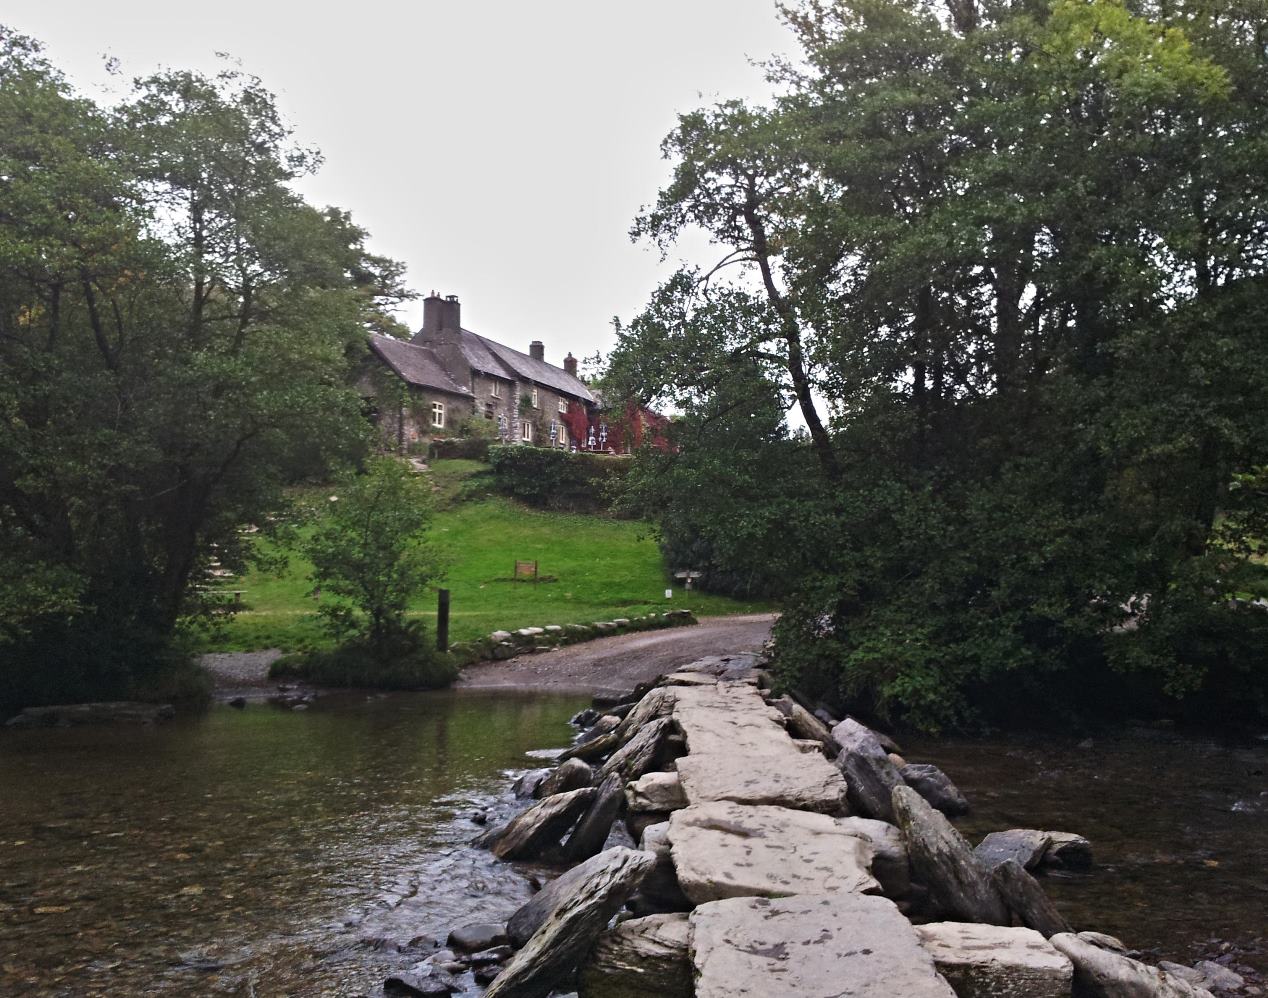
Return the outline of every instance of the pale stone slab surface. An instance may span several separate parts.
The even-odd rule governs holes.
[[[874,850],[866,840],[843,830],[830,816],[772,806],[747,806],[726,802],[713,802],[676,811],[670,816],[668,838],[679,883],[688,898],[698,904],[725,898],[749,896],[775,897],[873,891],[881,888],[869,871]]]
[[[911,881],[910,866],[905,841],[901,832],[897,827],[883,821],[858,817],[836,818],[837,825],[848,834],[862,838],[870,844],[874,853],[871,869],[873,876],[880,882],[882,893],[894,901],[905,898],[911,893]]]
[[[630,998],[654,995],[660,998],[690,998],[693,994],[691,963],[688,954],[688,916],[684,913],[654,915],[622,922],[601,935],[582,972],[578,991],[580,998]]]
[[[703,904],[690,914],[690,949],[696,973],[696,998],[771,998],[776,995],[803,998],[954,998],[953,990],[937,972],[930,956],[920,945],[913,927],[889,900],[869,895],[841,893],[830,895],[773,899],[739,898]]]
[[[1051,937],[1050,943],[1073,962],[1075,987],[1080,995],[1086,998],[1212,998],[1210,992],[1163,971],[1107,949],[1095,945],[1073,934],[1067,933]]]
[[[940,922],[915,927],[921,943],[932,956],[938,969],[952,986],[959,998],[1070,998],[1073,972],[1071,961],[1034,930],[956,922]]]
[[[673,716],[685,738],[689,755],[677,761],[677,769],[687,801],[693,804],[722,800],[753,804],[768,804],[832,814],[846,814],[846,783],[838,769],[822,756],[801,754],[779,721],[782,716],[767,705],[756,690],[746,686],[725,684],[710,688],[680,688]]]

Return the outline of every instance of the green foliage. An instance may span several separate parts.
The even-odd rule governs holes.
[[[440,653],[428,646],[421,624],[413,621],[384,640],[374,643],[361,639],[349,640],[330,650],[318,650],[284,656],[270,665],[270,678],[303,680],[321,686],[334,687],[388,689],[432,689],[447,686],[457,677],[459,666],[451,656]]]
[[[536,507],[553,510],[597,512],[609,509],[620,482],[629,470],[630,462],[625,458],[540,447],[502,445],[488,448],[488,457],[496,487],[503,493]]]
[[[687,595],[665,572],[664,565],[644,523],[590,515],[575,515],[531,509],[502,496],[470,495],[488,474],[487,466],[467,461],[436,461],[425,476],[435,485],[438,507],[429,533],[448,566],[445,584],[452,597],[450,636],[455,643],[482,638],[495,630],[554,624],[580,624],[685,608],[701,616],[769,611],[766,601],[741,601],[698,591]],[[299,544],[281,544],[266,538],[258,542],[262,552],[287,555],[267,568],[255,568],[240,580],[249,606],[209,635],[204,645],[207,650],[248,650],[274,647],[294,651],[330,646],[330,638],[317,624],[309,580],[312,568],[299,549],[310,527],[302,527]],[[515,560],[538,560],[542,574],[557,578],[555,583],[510,583]],[[435,620],[435,595],[424,591],[409,607],[407,619]],[[315,503],[326,504],[330,489],[314,492]],[[675,597],[666,601],[663,590],[673,585]]]
[[[406,627],[406,608],[441,574],[441,563],[426,537],[433,510],[430,484],[400,461],[388,456],[369,460],[363,473],[345,478],[327,502],[328,507],[304,545],[304,552],[313,566],[312,579],[324,598],[318,610],[331,633],[338,639],[358,638],[369,651],[381,650],[385,660],[396,654],[403,635],[415,633],[414,626]]]
[[[781,95],[765,109],[730,102],[684,115],[663,146],[675,173],[634,232],[667,246],[690,229],[703,229],[726,253],[714,270],[676,274],[621,334],[610,379],[626,397],[669,404],[685,414],[677,455],[648,458],[634,477],[665,538],[700,538],[716,561],[747,572],[746,551],[775,522],[787,525],[776,577],[792,586],[776,636],[783,682],[927,728],[959,726],[1099,707],[1167,711],[1223,703],[1227,716],[1262,713],[1268,673],[1260,644],[1264,612],[1239,600],[1261,591],[1268,443],[1256,416],[1268,407],[1268,232],[1261,223],[1268,204],[1268,81],[1261,69],[1268,3],[1211,4],[1064,0],[1002,4],[809,0],[783,8],[805,58],[769,67]],[[817,465],[795,464],[789,444],[760,427],[743,440],[743,401],[763,393],[800,412]],[[756,474],[726,468],[710,447],[743,459]],[[745,544],[727,547],[732,522]],[[730,484],[747,508],[720,494]],[[793,489],[784,476],[815,476]]]
[[[385,310],[402,297],[399,266],[366,253],[363,232],[338,210],[317,211],[298,198],[290,185],[318,165],[315,153],[295,147],[260,81],[233,71],[210,77],[171,70],[137,82],[128,97],[106,108],[77,95],[30,40],[0,31],[0,450],[0,532],[7,556],[0,591],[0,640],[6,643],[3,699],[11,706],[46,698],[121,696],[174,667],[179,623],[214,610],[207,574],[213,560],[229,570],[244,571],[253,548],[238,531],[246,523],[270,529],[288,483],[358,457],[368,440],[356,393],[344,386],[367,329],[391,326]]]

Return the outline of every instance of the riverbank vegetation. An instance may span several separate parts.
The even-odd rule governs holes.
[[[241,571],[259,549],[246,524],[269,532],[291,483],[357,461],[369,436],[348,372],[364,348],[366,328],[390,329],[389,310],[405,296],[398,265],[367,253],[364,234],[343,211],[311,207],[292,191],[291,181],[317,168],[319,156],[295,143],[261,82],[234,70],[210,77],[171,69],[135,82],[107,106],[77,94],[31,39],[0,30],[0,487],[0,660],[0,705],[166,695],[186,658],[178,637],[184,622],[217,612],[216,574]]]
[[[662,146],[674,175],[633,233],[664,247],[700,229],[720,248],[717,268],[679,271],[620,332],[608,379],[638,402],[677,408],[676,453],[643,456],[630,500],[659,521],[662,543],[724,591],[786,593],[776,639],[782,681],[859,710],[932,729],[1090,714],[1203,713],[1224,720],[1268,717],[1268,618],[1261,538],[1268,536],[1268,443],[1260,415],[1268,409],[1268,176],[1263,170],[1268,121],[1262,40],[1268,29],[1268,3],[1227,5],[1079,0],[1024,2],[831,0],[784,7],[802,57],[768,67],[780,95],[766,107],[728,101],[685,114]]]
[[[551,624],[584,623],[688,608],[699,616],[768,611],[772,604],[766,599],[735,599],[713,593],[685,592],[667,574],[661,554],[646,523],[603,516],[557,513],[529,508],[494,492],[489,466],[476,460],[434,460],[420,479],[431,483],[436,506],[429,529],[430,543],[443,567],[444,579],[436,583],[451,591],[450,637],[453,642],[471,641],[497,630]],[[317,609],[327,597],[313,597],[312,566],[303,551],[312,527],[302,526],[288,539],[261,538],[261,564],[233,581],[244,593],[244,608],[198,637],[202,650],[250,650],[275,647],[291,652],[330,648],[330,636],[320,627]],[[409,602],[406,619],[422,621],[433,635],[437,595],[431,589]],[[309,487],[294,497],[300,507],[321,507],[338,489]],[[514,580],[515,561],[537,561],[540,581]],[[663,590],[673,586],[675,595],[666,601]]]

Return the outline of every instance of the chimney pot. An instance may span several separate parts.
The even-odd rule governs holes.
[[[529,353],[532,358],[539,361],[544,361],[544,344],[540,341],[532,341],[530,344]]]
[[[577,377],[578,361],[569,351],[563,362],[564,371],[575,378]]]

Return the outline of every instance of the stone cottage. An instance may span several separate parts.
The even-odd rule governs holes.
[[[372,358],[361,378],[362,392],[370,399],[376,419],[385,437],[400,450],[428,437],[468,435],[470,420],[488,420],[495,435],[508,442],[566,448],[584,443],[570,438],[565,416],[573,406],[590,415],[597,407],[597,399],[577,376],[577,360],[570,353],[559,368],[545,361],[543,342],[532,341],[526,354],[462,328],[460,304],[456,295],[442,297],[433,292],[424,301],[424,325],[409,342],[371,333],[369,345]]]

